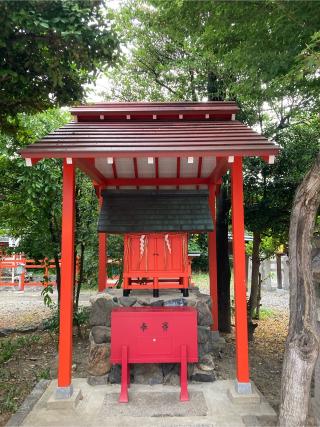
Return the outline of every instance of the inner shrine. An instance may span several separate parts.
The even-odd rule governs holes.
[[[62,158],[63,178],[60,325],[58,381],[55,398],[67,400],[73,398],[75,394],[72,383],[72,344],[74,264],[75,171],[77,167],[92,180],[101,207],[98,227],[99,237],[99,260],[98,283],[99,292],[104,292],[106,285],[107,235],[113,233],[125,235],[125,240],[123,293],[127,296],[131,291],[145,287],[153,291],[153,296],[157,297],[161,288],[178,289],[187,297],[191,271],[188,256],[187,233],[208,233],[208,243],[212,332],[219,333],[218,310],[216,239],[216,196],[219,192],[223,176],[230,171],[231,185],[236,353],[236,379],[231,393],[242,396],[253,394],[249,371],[245,260],[243,180],[242,165],[244,157],[259,156],[272,165],[279,150],[278,146],[236,119],[238,108],[235,102],[198,102],[151,103],[143,102],[94,104],[72,108],[73,121],[23,149],[21,153],[29,167],[46,158]],[[181,341],[183,351],[188,353],[187,342]],[[121,335],[121,330],[115,330],[115,343]],[[141,340],[133,340],[130,345],[141,345]],[[119,356],[114,356],[115,362],[119,363]],[[183,365],[185,379],[185,357]],[[121,346],[129,345],[122,341]],[[183,392],[186,397],[184,381]],[[168,346],[169,340],[162,345]],[[156,341],[159,336],[152,336]]]

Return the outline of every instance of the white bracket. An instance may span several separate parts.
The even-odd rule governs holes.
[[[113,161],[113,157],[108,157],[107,160],[107,164],[113,164],[114,160]]]
[[[275,155],[269,155],[268,160],[268,164],[274,164],[275,160]]]
[[[66,159],[66,164],[71,165],[73,162],[72,158],[68,157]]]
[[[156,120],[157,119],[157,115],[155,113],[153,116],[153,120]]]
[[[131,119],[131,115],[126,115],[126,119],[129,120]]]
[[[231,119],[233,122],[235,119],[236,115],[234,114],[232,114]]]
[[[194,157],[188,157],[188,161],[187,159],[188,164],[193,164],[194,162]]]
[[[234,163],[234,156],[228,156],[228,163]]]
[[[154,162],[154,161],[153,157],[148,157],[148,164],[153,164]]]
[[[104,120],[105,116],[104,115],[100,115],[100,120]]]
[[[210,117],[211,116],[207,113],[206,115],[205,113],[205,119],[209,119]]]
[[[182,120],[183,118],[183,114],[179,114],[179,119]]]
[[[32,165],[32,159],[31,158],[27,158],[25,159],[26,165],[27,167],[31,167]]]

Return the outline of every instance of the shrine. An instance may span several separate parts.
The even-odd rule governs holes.
[[[72,383],[72,333],[73,311],[72,303],[74,272],[75,184],[75,169],[79,168],[92,179],[101,207],[98,229],[99,233],[99,257],[98,288],[101,293],[106,288],[107,234],[118,233],[125,235],[124,273],[123,295],[128,295],[131,290],[147,287],[157,296],[161,288],[171,288],[181,290],[186,297],[190,279],[190,267],[187,250],[187,233],[208,233],[208,240],[211,308],[213,321],[212,330],[219,333],[218,310],[215,212],[215,198],[219,191],[223,176],[230,170],[231,184],[236,352],[236,371],[235,392],[242,395],[253,393],[249,376],[245,259],[243,187],[242,162],[246,156],[259,156],[272,165],[280,148],[236,119],[238,108],[235,102],[198,102],[150,103],[144,102],[95,104],[72,108],[73,121],[20,151],[29,167],[46,158],[62,158],[63,178],[61,280],[59,355],[57,399],[70,399],[74,393]],[[115,363],[119,363],[119,354],[112,356]],[[121,333],[117,328],[111,331],[117,336]],[[188,344],[181,342],[182,351],[187,351],[184,346]],[[181,393],[186,396],[185,382]]]
[[[132,289],[152,289],[154,298],[159,296],[159,289],[175,288],[180,289],[186,298],[188,295],[188,289],[191,278],[191,264],[188,258],[188,238],[186,233],[156,233],[152,234],[135,234],[125,235],[124,248],[123,296],[129,295]]]

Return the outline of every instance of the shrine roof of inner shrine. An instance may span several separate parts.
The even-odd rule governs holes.
[[[235,102],[218,102],[198,102],[152,103],[141,102],[96,104],[77,107],[70,110],[74,120],[20,151],[21,155],[32,163],[44,158],[65,158],[72,161],[98,184],[103,186],[129,188],[136,186],[147,189],[162,188],[173,189],[176,184],[182,186],[186,189],[207,188],[207,184],[220,178],[228,168],[228,162],[232,163],[234,156],[260,156],[272,162],[280,147],[235,119],[238,108]]]

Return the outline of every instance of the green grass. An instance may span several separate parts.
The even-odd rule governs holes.
[[[192,281],[195,285],[199,287],[200,291],[207,293],[209,292],[209,275],[208,273],[200,272],[193,272],[192,275]]]
[[[0,341],[0,364],[1,364],[8,361],[13,357],[17,350],[27,347],[31,344],[39,341],[40,340],[40,336],[36,335],[33,335],[29,336],[23,336],[15,338],[6,338]]]
[[[269,308],[260,308],[260,320],[263,320],[274,317],[275,315],[275,311],[273,309]]]

